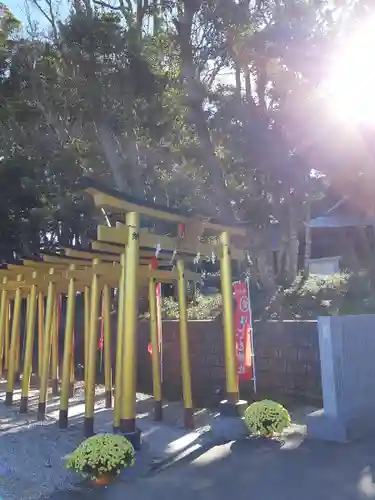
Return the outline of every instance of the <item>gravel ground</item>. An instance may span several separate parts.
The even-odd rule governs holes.
[[[65,458],[82,440],[81,414],[74,415],[72,425],[66,430],[60,430],[56,424],[58,416],[59,397],[50,398],[47,419],[43,422],[36,422],[36,410],[38,402],[37,391],[31,391],[28,415],[18,414],[18,404],[20,396],[20,390],[15,391],[14,398],[15,405],[11,408],[6,407],[3,403],[5,397],[4,383],[0,383],[0,390],[0,495],[5,499],[13,500],[33,499],[51,492],[59,488],[72,487],[78,478],[63,467]],[[83,400],[83,389],[81,384],[72,400],[72,415],[80,407]],[[96,405],[98,409],[104,406],[103,400],[99,399]],[[99,398],[104,389],[99,387],[97,391]]]
[[[61,431],[56,424],[59,411],[59,397],[49,397],[46,422],[41,423],[36,421],[36,411],[38,403],[38,394],[36,390],[30,390],[29,411],[27,415],[19,414],[18,410],[20,391],[16,390],[14,394],[14,406],[10,409],[3,404],[5,397],[5,381],[0,381],[0,499],[7,500],[32,500],[42,496],[44,497],[59,489],[74,489],[81,478],[64,468],[65,457],[84,439],[82,433],[84,406],[84,391],[82,383],[76,385],[75,396],[70,400],[69,419],[69,428]],[[96,390],[95,417],[95,430],[112,432],[113,412],[105,409],[104,396],[104,386],[98,386]],[[164,423],[176,427],[182,427],[182,408],[180,403],[171,403],[164,408]],[[152,410],[153,402],[150,396],[143,394],[137,394],[137,417],[142,418],[148,417]],[[209,416],[205,411],[197,412],[197,427],[207,426]]]

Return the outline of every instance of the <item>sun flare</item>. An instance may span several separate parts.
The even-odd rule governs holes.
[[[344,118],[360,123],[375,123],[375,61],[372,56],[375,45],[375,16],[359,25],[357,31],[342,43],[335,56],[334,62],[329,72],[329,76],[324,86],[325,92],[334,111]]]

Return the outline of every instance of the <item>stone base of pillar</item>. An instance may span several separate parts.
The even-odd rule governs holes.
[[[85,439],[94,435],[94,418],[92,417],[84,417],[84,433]]]
[[[141,446],[141,430],[137,428],[132,432],[121,432],[122,437],[123,436],[130,441],[136,451],[140,450]]]
[[[232,402],[227,400],[222,400],[219,405],[219,409],[221,417],[243,417],[244,412],[248,406],[248,402],[244,400],[240,400],[236,402]]]
[[[184,408],[184,425],[185,429],[193,429],[195,428],[194,417],[194,410],[191,408]]]
[[[19,412],[22,413],[27,413],[28,409],[28,397],[22,396],[20,402],[20,407]]]
[[[57,396],[59,393],[59,383],[58,379],[52,379],[51,384],[52,390],[52,394],[53,396]]]
[[[68,426],[68,410],[60,410],[59,413],[59,422],[58,422],[60,430],[61,429],[66,429]]]
[[[46,402],[41,402],[38,404],[37,415],[37,420],[40,421],[44,421],[46,416]]]
[[[6,394],[5,401],[5,405],[8,406],[12,406],[13,402],[13,391],[7,391]]]
[[[105,392],[105,408],[112,408],[112,390],[110,390]]]
[[[162,401],[155,400],[154,403],[154,420],[157,421],[162,421],[163,419],[163,414]]]

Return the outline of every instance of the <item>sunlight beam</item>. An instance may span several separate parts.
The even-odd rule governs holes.
[[[329,76],[323,87],[333,111],[343,118],[358,123],[375,123],[375,65],[372,58],[373,47],[375,46],[375,15],[360,24],[355,32],[341,43],[329,72]]]

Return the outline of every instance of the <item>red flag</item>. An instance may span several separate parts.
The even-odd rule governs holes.
[[[236,337],[236,349],[237,357],[238,375],[240,380],[252,380],[253,376],[251,345],[251,313],[248,292],[248,288],[245,282],[238,282],[233,285],[236,304],[236,308],[234,317]]]

